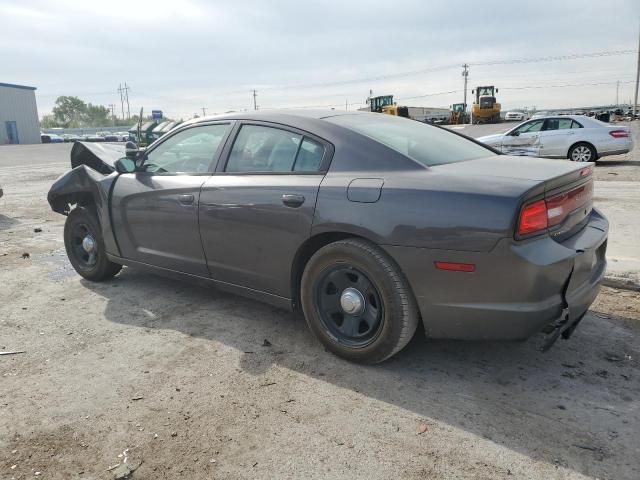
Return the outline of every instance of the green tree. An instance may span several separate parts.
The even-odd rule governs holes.
[[[85,106],[83,114],[83,126],[92,126],[99,127],[110,126],[114,124],[111,118],[111,113],[109,109],[103,106],[97,105],[93,105],[90,103]]]
[[[73,128],[82,127],[85,113],[86,113],[87,105],[80,98],[73,96],[62,96],[57,98],[55,105],[52,111],[54,119],[60,127]]]

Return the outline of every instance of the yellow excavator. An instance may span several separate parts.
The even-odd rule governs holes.
[[[475,94],[475,99],[472,106],[472,117],[473,123],[500,123],[500,117],[501,105],[496,100],[495,94],[498,94],[498,89],[493,86],[480,86],[473,90],[471,94]]]
[[[453,125],[465,124],[468,120],[468,115],[465,110],[465,103],[456,103],[451,106],[450,113],[448,121],[448,124]]]
[[[386,95],[384,96],[371,97],[368,99],[371,111],[381,113],[408,118],[409,118],[409,107],[396,105],[393,100],[393,95]]]

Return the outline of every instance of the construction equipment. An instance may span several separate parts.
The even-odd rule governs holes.
[[[471,94],[475,94],[475,99],[472,106],[472,117],[473,123],[496,123],[500,122],[500,117],[501,105],[496,102],[495,94],[498,93],[498,89],[493,86],[480,86],[473,90]]]
[[[455,125],[464,124],[468,122],[468,115],[466,112],[465,103],[456,103],[451,106],[450,115],[449,114],[448,124]]]
[[[383,95],[385,96],[369,97],[368,102],[370,107],[370,111],[372,112],[383,113],[383,107],[393,105],[393,95]]]
[[[382,113],[401,117],[410,118],[409,113],[409,108],[406,106],[399,106],[395,104],[391,105],[386,105],[382,107]]]
[[[409,108],[405,106],[398,106],[393,100],[393,95],[384,95],[386,96],[370,97],[369,99],[370,111],[403,117],[410,118],[409,113]]]

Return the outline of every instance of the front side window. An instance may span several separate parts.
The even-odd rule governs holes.
[[[226,136],[230,128],[230,124],[218,124],[192,127],[179,132],[167,139],[147,154],[143,167],[144,171],[160,174],[167,173],[205,173],[209,171],[215,154]]]
[[[325,118],[326,121],[339,125],[363,135],[383,144],[425,166],[432,166],[463,161],[496,155],[493,151],[444,129],[413,120],[382,114],[348,114]]]
[[[295,171],[314,172],[319,170],[324,152],[324,148],[321,144],[296,133],[277,128],[258,125],[243,125],[240,130],[230,153],[225,171],[238,173],[255,172],[267,172],[282,173]]]
[[[534,132],[539,132],[542,128],[545,121],[544,119],[538,120],[531,121],[522,125],[514,130],[514,134],[516,131],[519,134]]]

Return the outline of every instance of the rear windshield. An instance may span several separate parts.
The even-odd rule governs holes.
[[[491,150],[445,130],[417,121],[385,114],[356,114],[324,118],[328,121],[344,127],[369,137],[426,166],[432,166],[458,162],[496,155]]]

